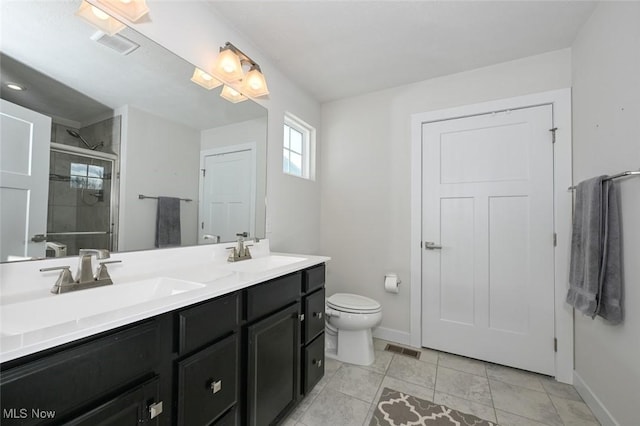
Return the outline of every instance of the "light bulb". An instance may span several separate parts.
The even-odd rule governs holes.
[[[202,79],[207,81],[211,81],[213,77],[208,74],[204,72],[200,71],[200,75]]]

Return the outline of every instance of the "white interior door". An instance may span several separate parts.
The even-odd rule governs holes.
[[[487,114],[422,124],[423,159],[422,252],[422,342],[423,346],[550,375],[554,375],[554,255],[553,186],[552,105],[545,105],[498,113]]]
[[[251,235],[255,234],[253,221],[255,205],[255,158],[254,151],[250,149],[234,150],[204,156],[203,161],[204,176],[202,178],[201,220],[199,232],[200,236],[199,243],[215,242],[217,239],[205,240],[204,235],[220,236],[220,241],[235,241],[237,233],[247,232]]]
[[[49,157],[51,118],[3,100],[0,101],[0,261],[7,261],[9,256],[28,257],[44,257],[46,249],[47,204],[48,196]]]

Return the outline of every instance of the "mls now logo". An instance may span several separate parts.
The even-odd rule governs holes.
[[[2,417],[5,419],[24,419],[28,418],[41,419],[53,419],[56,414],[54,410],[29,409],[23,408],[12,408],[8,409],[2,409]]]

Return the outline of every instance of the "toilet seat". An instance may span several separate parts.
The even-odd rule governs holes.
[[[346,293],[337,293],[327,298],[326,303],[327,307],[339,311],[349,313],[376,313],[381,311],[381,305],[376,301],[367,297]]]

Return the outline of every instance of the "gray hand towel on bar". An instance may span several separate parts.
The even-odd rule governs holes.
[[[621,249],[622,245],[620,219],[617,194],[615,186],[612,181],[605,181],[603,185],[603,206],[605,210],[603,214],[604,235],[602,263],[600,274],[600,290],[598,300],[597,314],[613,324],[619,324],[622,320],[622,286]]]
[[[172,197],[158,197],[157,206],[156,229],[155,246],[159,248],[177,246],[181,245],[180,203],[180,199]]]
[[[616,194],[611,181],[603,182],[605,175],[582,181],[577,187],[571,246],[571,258],[569,282],[570,286],[566,301],[579,311],[594,318],[598,314],[613,323],[621,322],[620,296],[621,291],[619,219]]]

